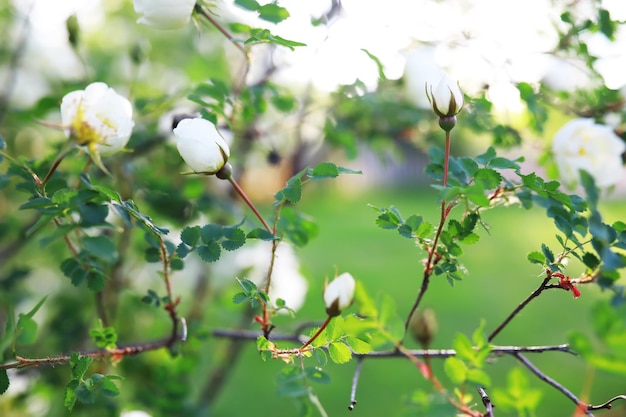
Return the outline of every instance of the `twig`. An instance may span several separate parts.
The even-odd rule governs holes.
[[[412,318],[419,306],[424,295],[427,291],[434,266],[440,259],[435,257],[437,246],[447,218],[453,206],[452,202],[449,206],[444,199],[441,203],[441,215],[439,224],[436,233],[429,251],[424,270],[421,286],[415,301],[405,321],[405,336],[406,336]],[[446,131],[445,144],[443,182],[443,186],[447,187],[451,138],[450,131]]]
[[[352,382],[350,400],[350,405],[348,406],[348,410],[352,411],[357,403],[356,398],[356,392],[358,383],[360,376],[363,363],[363,357],[358,357],[357,362]]]
[[[546,288],[547,290],[548,283],[551,279],[551,275],[548,274],[537,289],[534,291],[512,311],[502,323],[491,332],[487,339],[489,343],[502,331],[515,316],[520,313],[522,309],[526,307],[531,301],[542,293]]]
[[[223,25],[216,20],[197,2],[194,10],[205,18],[217,29],[238,49],[242,52],[247,60],[247,54],[248,54],[246,50]]]
[[[614,397],[602,404],[598,405],[589,405],[587,406],[587,410],[610,409],[612,408],[612,403],[616,401],[621,399],[626,401],[626,395],[619,395],[615,397]]]
[[[525,357],[520,353],[520,352],[516,352],[511,354],[524,365],[541,380],[552,386],[562,393],[574,403],[580,411],[582,411],[589,416],[594,416],[589,410],[589,406],[577,398],[573,393],[556,381],[545,374],[540,370]]]
[[[481,399],[483,404],[486,408],[486,413],[482,416],[485,417],[494,417],[493,409],[494,405],[492,404],[491,400],[484,389],[485,388],[479,387],[477,387],[478,392],[481,397]]]

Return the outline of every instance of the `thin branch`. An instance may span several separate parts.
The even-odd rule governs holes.
[[[219,31],[238,49],[243,53],[247,61],[248,53],[241,43],[237,41],[231,33],[209,13],[198,3],[196,2],[195,11],[204,17],[208,21]]]
[[[598,405],[589,405],[587,406],[587,410],[610,409],[612,408],[612,403],[618,400],[625,400],[626,402],[626,395],[619,395],[615,397],[614,397],[602,404]]]
[[[512,353],[512,355],[524,365],[541,380],[552,386],[562,393],[574,403],[580,411],[582,411],[589,416],[594,416],[589,410],[589,406],[577,398],[573,393],[556,381],[545,374],[533,364],[519,352]]]
[[[357,403],[356,398],[356,392],[358,383],[360,376],[363,363],[363,357],[358,357],[356,367],[355,369],[351,387],[350,404],[348,407],[348,410],[352,411]]]
[[[486,411],[483,417],[494,417],[493,408],[494,406],[486,392],[483,387],[477,387],[478,392],[481,397],[482,402],[485,407],[486,407]]]

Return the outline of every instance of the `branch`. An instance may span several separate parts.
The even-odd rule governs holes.
[[[606,402],[602,404],[598,405],[589,405],[587,406],[587,410],[609,409],[613,408],[612,407],[612,403],[616,401],[621,399],[626,401],[626,395],[619,395],[617,396],[612,398]]]
[[[589,406],[577,398],[573,393],[553,379],[546,375],[527,359],[519,352],[516,352],[511,354],[525,366],[540,379],[545,382],[552,386],[562,393],[574,403],[580,411],[584,412],[587,416],[594,416],[589,410]]]
[[[485,391],[483,387],[477,387],[478,392],[481,397],[482,402],[483,404],[486,408],[486,413],[482,416],[485,417],[494,417],[493,409],[494,405],[492,404],[491,400]]]
[[[350,405],[348,406],[348,410],[352,411],[357,403],[356,398],[356,394],[357,386],[359,379],[363,363],[363,357],[358,357],[357,362],[352,382],[350,400]]]

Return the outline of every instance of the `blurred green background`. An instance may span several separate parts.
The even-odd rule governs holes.
[[[390,231],[374,227],[376,212],[367,206],[387,207],[393,203],[405,217],[416,212],[436,222],[439,207],[433,190],[417,185],[400,189],[376,189],[355,193],[330,187],[320,187],[303,199],[303,210],[315,218],[320,227],[320,234],[310,245],[299,251],[304,268],[311,278],[311,287],[307,302],[295,317],[323,317],[321,294],[324,276],[333,277],[336,271],[348,271],[365,284],[371,295],[384,292],[395,298],[401,318],[408,313],[421,282],[421,262],[424,256],[412,241]],[[553,226],[541,209],[525,210],[517,205],[487,211],[483,218],[492,229],[488,235],[483,229],[479,244],[464,247],[463,263],[469,271],[466,279],[452,287],[441,277],[434,279],[422,305],[435,309],[439,323],[439,331],[432,348],[450,348],[455,332],[462,332],[470,336],[485,317],[487,333],[491,331],[528,295],[538,286],[542,278],[542,269],[526,260],[527,252],[539,249],[540,243],[555,244]],[[375,359],[365,361],[357,393],[358,404],[352,412],[348,411],[351,383],[355,362],[340,366],[328,364],[333,384],[315,386],[329,415],[382,416],[421,415],[408,405],[408,392],[430,388],[411,363],[404,359]],[[589,310],[598,299],[611,297],[594,286],[581,286],[582,296],[575,300],[569,292],[555,290],[546,292],[528,306],[493,342],[499,345],[544,345],[565,343],[571,330],[591,331]],[[260,362],[254,343],[250,343],[215,406],[215,416],[252,415],[264,416],[293,415],[293,405],[276,397],[276,385],[272,377],[281,367],[282,363]],[[579,396],[586,381],[594,380],[589,400],[595,402],[625,392],[626,382],[623,376],[599,372],[593,376],[580,359],[561,352],[528,354],[527,358]],[[540,389],[544,396],[536,416],[573,416],[575,407],[563,395],[532,375],[525,369],[533,389]],[[494,386],[505,385],[508,371],[519,364],[513,357],[503,356],[486,368]],[[614,201],[603,205],[607,221],[619,219],[626,210],[626,202]],[[432,361],[445,386],[447,382],[441,368],[441,361]],[[626,411],[618,406],[609,416],[625,416]],[[497,416],[517,415],[498,410]],[[472,387],[471,393],[479,404],[480,399]]]

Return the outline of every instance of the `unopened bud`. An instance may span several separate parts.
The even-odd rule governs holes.
[[[415,313],[410,323],[410,330],[413,337],[424,349],[428,349],[433,339],[437,332],[438,324],[434,310],[430,308],[425,308]]]

